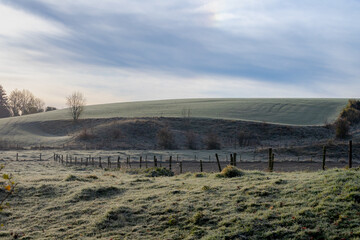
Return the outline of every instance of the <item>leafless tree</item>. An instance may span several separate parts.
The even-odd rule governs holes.
[[[86,100],[82,93],[78,92],[75,92],[66,98],[66,104],[69,108],[71,115],[74,121],[77,121],[84,110],[85,104],[86,104]]]
[[[43,112],[44,110],[45,103],[41,99],[37,98],[28,90],[20,90],[16,89],[11,92],[11,93],[8,100],[10,110],[11,110],[13,116],[17,116]]]

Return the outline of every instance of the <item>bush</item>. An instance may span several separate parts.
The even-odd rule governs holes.
[[[153,167],[154,168],[149,168],[144,171],[148,174],[145,175],[148,177],[154,177],[167,176],[171,177],[169,176],[174,176],[174,172],[172,172],[172,171],[165,168]]]
[[[213,133],[210,133],[206,136],[205,143],[208,150],[216,150],[221,149],[221,146],[217,135]]]
[[[231,178],[235,177],[239,177],[243,175],[243,172],[241,171],[237,168],[233,166],[229,165],[223,169],[220,174],[216,175],[219,177]]]
[[[79,135],[78,136],[79,139],[82,140],[89,140],[93,138],[94,138],[94,134],[91,132],[86,129],[88,128],[83,128]]]
[[[339,118],[335,123],[336,137],[342,139],[347,137],[348,135],[349,137],[349,123],[346,119],[342,118]]]
[[[186,144],[187,148],[188,148],[192,150],[196,150],[197,148],[196,140],[196,136],[194,132],[190,131],[189,130],[186,134]]]
[[[157,138],[158,144],[159,146],[165,149],[174,149],[175,147],[175,142],[173,134],[168,127],[163,127],[165,128],[160,129],[157,134]]]
[[[342,118],[346,120],[351,124],[356,124],[360,122],[360,101],[358,100],[349,99],[347,106],[343,109],[340,115],[340,118]]]

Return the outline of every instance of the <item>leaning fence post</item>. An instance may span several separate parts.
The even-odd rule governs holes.
[[[269,153],[268,158],[268,170],[271,171],[271,167],[272,155],[272,148],[269,148],[268,152],[269,151],[268,155]]]
[[[203,172],[203,163],[201,159],[200,162],[200,172]]]
[[[323,159],[322,166],[322,170],[325,170],[325,166],[326,156],[326,146],[324,146],[323,149]]]
[[[217,160],[218,168],[220,172],[222,171],[219,159],[217,152],[215,155]]]
[[[350,140],[349,143],[349,169],[352,168],[352,140]]]

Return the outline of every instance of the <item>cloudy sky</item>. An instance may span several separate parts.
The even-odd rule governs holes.
[[[28,89],[46,101],[47,105],[63,107],[65,97],[75,90],[83,92],[90,104],[126,101],[178,98],[221,97],[360,97],[360,1],[356,0],[189,0],[126,0],[60,0],[0,0],[0,84],[9,92],[14,89]]]

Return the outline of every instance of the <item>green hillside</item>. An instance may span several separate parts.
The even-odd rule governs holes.
[[[86,106],[82,119],[103,119],[120,117],[125,118],[150,117],[183,117],[182,111],[190,109],[191,117],[199,118],[222,119],[255,121],[280,124],[299,125],[323,125],[326,121],[330,122],[336,119],[339,114],[341,109],[346,105],[348,99],[184,99],[180,100],[172,100],[150,101],[119,103]],[[67,109],[63,109],[55,111],[12,118],[0,119],[0,142],[24,145],[36,145],[40,144],[53,145],[61,145],[69,140],[73,137],[73,131],[68,128],[61,127],[61,121],[71,119]],[[85,128],[93,128],[97,123],[82,126]],[[60,121],[60,122],[51,122],[49,121]]]
[[[320,125],[327,121],[333,121],[338,115],[340,111],[347,103],[347,99],[247,99],[230,99],[191,99],[169,100],[147,101],[117,103],[87,106],[82,118],[102,118],[125,117],[182,117],[182,111],[190,109],[191,113],[191,117],[204,118],[231,119],[235,120],[262,121],[270,123],[300,125]],[[66,109],[56,111],[21,117],[16,119],[4,119],[0,120],[0,124],[4,124],[10,121],[17,121],[24,122],[70,119]]]

